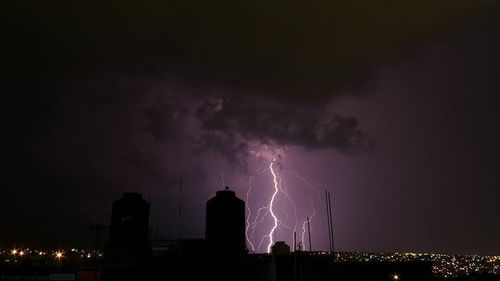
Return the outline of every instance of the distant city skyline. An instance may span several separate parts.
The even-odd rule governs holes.
[[[438,277],[451,278],[459,276],[469,275],[473,273],[483,273],[500,274],[500,256],[462,255],[457,255],[438,253],[390,253],[362,252],[338,252],[336,255],[338,261],[343,262],[353,261],[360,262],[411,261],[415,260],[430,261],[434,263],[433,270],[433,274]],[[66,262],[66,258],[73,262],[76,258],[84,261],[93,260],[100,260],[103,255],[102,251],[76,248],[70,248],[44,249],[19,247],[15,249],[0,250],[0,257],[4,258],[0,263],[20,263],[24,259],[29,259],[33,260],[42,259],[51,259],[55,262]],[[25,254],[21,256],[17,253],[21,251]],[[16,250],[16,254],[12,253]]]

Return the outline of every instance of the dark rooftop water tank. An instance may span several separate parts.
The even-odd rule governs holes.
[[[121,198],[113,202],[111,218],[110,241],[115,242],[136,242],[147,241],[149,237],[149,217],[150,207],[149,203],[145,201],[140,193],[126,192]]]
[[[149,203],[145,201],[140,193],[130,192],[126,192],[117,200],[113,202],[112,206],[109,241],[107,241],[104,252],[104,256],[102,261],[101,280],[106,281],[126,281],[151,280],[149,267],[152,255],[151,246],[149,239],[149,217],[150,207]]]
[[[286,255],[290,254],[290,247],[283,241],[277,241],[272,245],[271,249],[271,253],[275,255]]]
[[[244,201],[235,196],[235,192],[226,187],[226,189],[217,191],[216,196],[207,201],[206,208],[206,239],[214,251],[226,254],[243,254],[246,250],[245,223],[245,205]]]

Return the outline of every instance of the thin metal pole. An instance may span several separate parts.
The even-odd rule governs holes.
[[[296,244],[297,246],[296,239],[296,231],[294,231],[294,250],[293,255],[294,259],[293,272],[293,280],[296,281],[297,281],[297,257]]]
[[[182,188],[183,182],[182,178],[180,179],[179,180],[179,196],[178,215],[178,239],[180,240],[182,237]]]
[[[330,193],[328,193],[329,210],[330,216],[330,222],[331,232],[332,250],[333,255],[335,251],[334,236],[333,222],[331,206],[331,200]]]
[[[332,252],[332,238],[331,234],[330,215],[328,201],[328,193],[325,189],[325,197],[327,218],[328,231],[329,245],[330,255]]]
[[[312,251],[311,233],[310,230],[310,220],[308,216],[307,219],[308,230],[309,244],[309,250]]]

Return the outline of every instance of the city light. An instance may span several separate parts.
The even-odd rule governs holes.
[[[58,250],[55,254],[56,257],[59,261],[62,257],[63,259],[63,252],[59,251]]]
[[[445,279],[480,273],[500,274],[500,256],[489,255],[460,255],[440,253],[419,253],[411,252],[407,253],[401,252],[335,252],[335,262],[401,262],[424,261],[432,263],[432,272],[434,276]],[[35,261],[44,260],[45,256],[53,257],[54,262],[62,263],[73,262],[78,260],[89,260],[94,259],[98,261],[102,259],[103,255],[102,250],[92,249],[79,249],[75,248],[71,252],[71,248],[65,249],[33,249],[21,247],[8,250],[0,251],[0,255],[10,255],[11,258],[6,257],[0,260],[0,266],[3,263],[15,263],[21,261],[19,259]],[[386,277],[389,280],[405,280],[404,276],[402,277],[400,272],[394,272]],[[314,252],[318,255],[330,255],[325,251],[323,252]]]

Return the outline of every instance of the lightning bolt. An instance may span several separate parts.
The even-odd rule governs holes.
[[[275,190],[271,198],[269,205],[269,210],[274,222],[273,226],[271,230],[268,235],[269,237],[269,243],[267,248],[267,252],[270,253],[272,244],[273,244],[273,236],[276,229],[278,225],[278,221],[279,221],[274,212],[274,202],[276,195],[277,194],[279,190],[278,185],[277,175],[273,168],[274,162],[275,164],[275,160],[274,158],[272,162],[271,162],[269,167],[273,177],[274,188]]]
[[[249,177],[248,186],[245,203],[248,213],[246,221],[246,232],[245,230],[246,239],[252,250],[252,252],[256,252],[255,247],[251,240],[253,239],[255,232],[256,226],[261,223],[262,223],[266,216],[266,212],[262,215],[261,215],[263,211],[267,210],[267,207],[262,207],[257,210],[257,214],[253,222],[250,221],[252,213],[249,203],[250,199],[250,195],[252,191],[252,183],[255,177],[254,175]],[[266,170],[260,170],[260,167],[256,169],[255,175],[263,174]],[[250,229],[251,229],[251,233],[249,234]]]
[[[246,229],[245,231],[246,239],[249,245],[251,246],[252,252],[255,252],[255,248],[249,237],[248,232],[251,227],[253,232],[255,228],[255,224],[251,224],[250,222],[251,214],[251,210],[249,206],[249,202],[250,194],[252,190],[252,183],[254,176],[250,176],[248,184],[248,190],[247,190],[245,203],[248,214],[246,220]]]
[[[294,235],[293,235],[296,231],[297,227],[297,210],[295,202],[293,201],[287,192],[284,186],[285,186],[283,177],[278,173],[275,174],[277,174],[277,178],[279,181],[278,188],[279,186],[279,194],[283,195],[285,200],[289,202],[292,206],[294,215],[293,223],[294,221],[294,226],[292,227],[283,223],[283,221],[287,221],[289,217],[289,212],[286,211],[286,204],[282,204],[280,210],[280,212],[284,214],[284,218],[278,221],[281,223],[278,225],[278,229],[277,230],[281,232],[282,231],[279,227],[282,226],[290,231],[292,235],[291,234],[291,241],[294,241]]]
[[[224,174],[222,171],[219,176],[219,180],[221,181],[221,187],[224,188],[225,186]]]
[[[305,236],[306,228],[307,220],[305,220],[302,224],[301,242],[302,245],[305,245]]]
[[[307,219],[302,223],[302,227],[301,240],[302,245],[305,245],[305,240],[306,234],[305,236],[307,224]],[[315,210],[313,208],[313,212],[312,214],[309,218],[309,222],[311,222],[315,214]]]
[[[271,253],[271,248],[277,239],[284,234],[288,235],[289,230],[291,233],[291,242],[295,239],[294,235],[298,226],[297,206],[288,193],[283,172],[289,171],[292,176],[302,181],[307,189],[315,190],[317,194],[316,188],[310,185],[307,180],[293,171],[282,166],[280,150],[264,146],[257,150],[248,151],[254,156],[256,160],[261,161],[256,170],[248,179],[248,188],[246,194],[246,208],[247,212],[245,233],[248,247],[253,252],[259,252],[264,245],[264,252]],[[265,205],[260,207],[252,212],[250,201],[254,191],[253,184],[257,176],[268,172],[272,175],[272,194]],[[267,229],[261,238],[259,244],[255,243],[255,234],[260,232],[256,232],[259,225],[265,222],[271,224],[266,226]],[[303,246],[306,235],[307,219],[302,224],[301,243]],[[311,221],[315,214],[313,197],[311,200],[312,213],[309,217]],[[293,212],[293,216],[289,215]],[[290,205],[293,210],[290,209]]]
[[[307,179],[301,176],[293,170],[289,170],[290,173],[303,182],[306,187],[307,188],[312,190],[317,198],[319,198],[319,194],[318,189],[316,186],[311,185]],[[305,219],[302,224],[301,241],[302,245],[305,245],[306,232],[307,226],[307,219]],[[313,199],[311,196],[310,201],[310,205],[312,209],[312,213],[309,217],[309,221],[311,222],[316,213]]]

